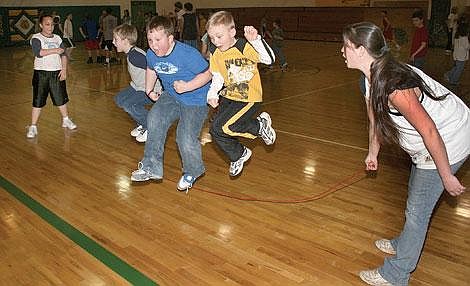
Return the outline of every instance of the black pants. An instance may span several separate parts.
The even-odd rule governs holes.
[[[448,29],[447,37],[447,41],[446,50],[452,50],[452,41],[453,29]]]
[[[210,133],[213,139],[223,152],[227,155],[231,162],[237,161],[242,156],[244,148],[243,146],[236,137],[243,137],[253,139],[259,136],[259,121],[254,117],[260,106],[260,102],[240,102],[221,97],[219,101],[219,105],[218,110],[215,116],[210,129]]]

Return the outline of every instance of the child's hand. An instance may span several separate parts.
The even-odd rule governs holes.
[[[66,70],[63,69],[59,72],[58,77],[60,81],[64,81],[66,78]]]
[[[208,99],[207,101],[208,103],[211,107],[216,108],[218,105],[218,99],[216,98],[212,98],[214,99]]]
[[[177,80],[176,82],[175,80],[173,86],[176,92],[181,94],[182,93],[189,91],[187,88],[187,82],[186,82],[182,80]]]
[[[244,29],[244,35],[247,40],[250,41],[256,40],[258,33],[256,29],[252,26],[245,26]]]
[[[57,54],[61,55],[62,54],[66,51],[62,48],[56,48],[56,50]]]

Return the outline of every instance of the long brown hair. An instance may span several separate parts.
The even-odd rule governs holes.
[[[375,120],[375,124],[374,128],[380,142],[387,143],[399,143],[399,132],[390,115],[389,100],[389,95],[396,90],[403,90],[417,87],[423,93],[435,100],[440,100],[444,97],[436,97],[432,91],[426,84],[419,75],[414,72],[411,67],[395,60],[391,54],[382,32],[380,28],[374,24],[369,22],[361,22],[346,26],[343,30],[343,38],[344,42],[349,41],[356,47],[363,46],[371,56],[375,59],[370,66],[370,88],[369,105],[372,110]]]

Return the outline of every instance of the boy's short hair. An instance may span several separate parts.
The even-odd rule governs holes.
[[[47,14],[41,14],[39,18],[39,23],[42,23],[44,18],[47,18],[48,17],[53,19],[54,20],[53,16],[51,14],[45,13]]]
[[[169,18],[162,16],[153,16],[147,25],[146,30],[148,32],[155,29],[156,30],[164,30],[165,33],[169,36],[174,34],[174,27],[172,22]]]
[[[121,39],[126,39],[128,40],[130,45],[134,45],[137,41],[138,35],[136,27],[132,25],[126,24],[121,24],[113,29],[113,34]]]
[[[412,18],[418,18],[422,20],[423,20],[424,16],[424,11],[420,9],[415,11],[414,11],[412,15]]]
[[[218,11],[210,16],[209,20],[207,21],[206,28],[208,31],[211,26],[224,25],[227,27],[231,28],[235,28],[234,18],[233,17],[231,13],[227,11]]]
[[[193,6],[192,3],[188,2],[187,1],[184,5],[184,9],[191,12],[193,10]]]

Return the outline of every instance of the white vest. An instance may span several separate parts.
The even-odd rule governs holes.
[[[35,57],[34,62],[34,70],[55,71],[62,69],[62,65],[61,56],[58,54],[51,54],[51,55],[40,57]],[[38,39],[41,43],[41,49],[45,49],[58,48],[62,45],[62,39],[57,35],[53,34],[52,38],[46,37],[40,33],[37,33],[32,36],[31,41],[34,39]]]
[[[434,122],[444,142],[451,166],[467,157],[470,153],[470,110],[457,96],[440,84],[417,68],[411,66],[414,72],[418,74],[434,93],[438,97],[448,94],[444,100],[437,101],[423,94],[421,104]],[[417,168],[426,169],[437,169],[432,158],[425,146],[422,137],[410,123],[403,116],[399,115],[390,114],[391,118],[398,127],[399,133],[400,145],[411,157]],[[369,98],[369,84],[366,77],[366,97]]]

